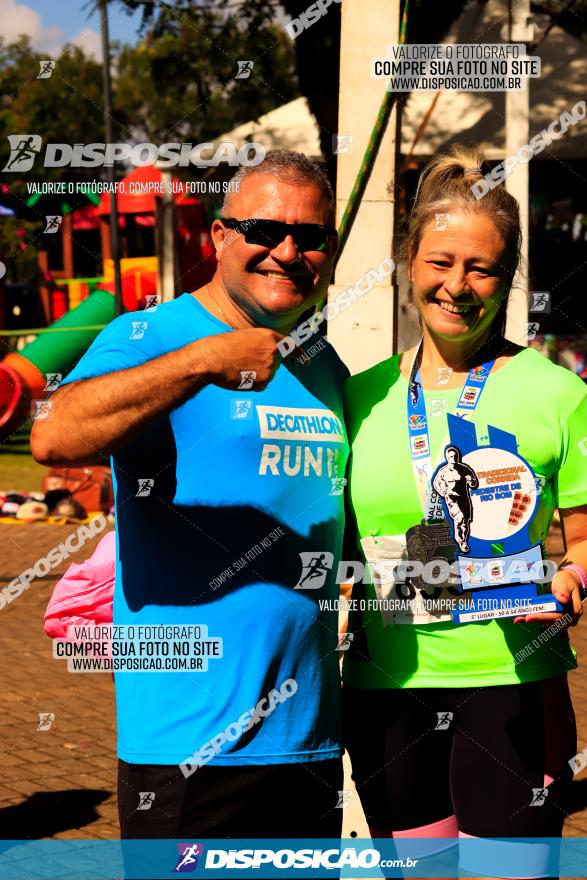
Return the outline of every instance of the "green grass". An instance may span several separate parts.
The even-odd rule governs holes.
[[[30,424],[24,426],[0,444],[0,490],[5,490],[37,492],[41,491],[42,478],[48,473],[48,469],[36,463],[31,456],[29,442]]]

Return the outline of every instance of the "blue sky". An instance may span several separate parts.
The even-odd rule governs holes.
[[[89,6],[88,0],[28,0],[25,4],[38,11],[45,22],[56,25],[62,28],[68,38],[73,38],[81,28],[89,23],[94,30],[99,30],[99,15],[95,14],[88,18],[88,10],[83,8]],[[119,39],[133,43],[136,39],[137,28],[142,16],[140,10],[131,16],[121,9],[121,3],[117,1],[110,2],[108,11],[109,25],[112,39]]]
[[[98,14],[88,15],[88,0],[0,0],[0,32],[7,41],[23,32],[30,35],[34,47],[52,54],[59,51],[60,46],[67,40],[83,45],[85,49],[98,57],[100,56],[100,26]],[[118,0],[109,2],[109,27],[111,40],[119,40],[132,43],[136,42],[138,26],[142,16],[140,9],[130,17],[122,8]]]

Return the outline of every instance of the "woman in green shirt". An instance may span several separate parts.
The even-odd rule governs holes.
[[[502,335],[508,298],[519,259],[521,234],[517,201],[499,185],[478,200],[473,185],[483,177],[483,157],[475,150],[458,147],[434,160],[423,173],[408,229],[407,254],[412,292],[422,328],[422,344],[347,380],[347,423],[352,449],[348,488],[359,548],[374,570],[372,582],[354,584],[349,629],[354,634],[343,672],[346,739],[358,791],[373,835],[401,837],[553,837],[561,835],[576,738],[565,673],[577,666],[566,628],[579,620],[587,577],[587,397],[582,380],[530,349],[513,344]],[[550,583],[542,554],[554,509],[559,507],[567,544],[567,557]],[[525,876],[539,877],[547,869],[529,843]]]

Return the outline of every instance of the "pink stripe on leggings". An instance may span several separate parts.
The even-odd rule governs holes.
[[[458,827],[455,815],[452,815],[446,818],[430,824],[410,829],[398,831],[393,831],[391,835],[394,838],[454,838],[458,837]]]
[[[398,858],[402,858],[414,856],[412,839],[416,838],[421,840],[426,839],[430,840],[427,844],[419,843],[418,848],[419,857],[422,858],[439,853],[449,848],[457,843],[458,833],[458,828],[455,816],[452,815],[446,818],[430,824],[406,830],[387,832],[380,832],[375,829],[370,829],[372,838],[393,838]],[[451,843],[440,843],[439,840],[451,838]]]

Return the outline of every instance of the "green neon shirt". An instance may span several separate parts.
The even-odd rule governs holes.
[[[541,624],[515,624],[508,618],[477,623],[384,624],[372,584],[355,585],[353,595],[364,595],[366,601],[361,615],[351,614],[350,630],[356,629],[355,638],[366,636],[370,660],[345,658],[343,677],[347,686],[369,688],[434,687],[469,687],[511,684],[548,678],[576,667],[575,655],[564,630],[541,642],[532,642],[544,630]],[[489,424],[516,435],[519,453],[545,481],[538,509],[530,525],[530,538],[545,543],[555,507],[569,508],[587,504],[587,390],[579,377],[554,364],[533,349],[525,349],[491,374],[472,418],[481,442]],[[395,356],[347,380],[345,403],[352,453],[348,484],[349,500],[356,522],[346,546],[361,554],[361,537],[400,535],[423,519],[413,474],[408,437],[406,406],[408,383],[399,370],[399,356]],[[434,390],[424,389],[433,466],[447,435],[446,411],[454,413],[461,389],[436,386]]]

